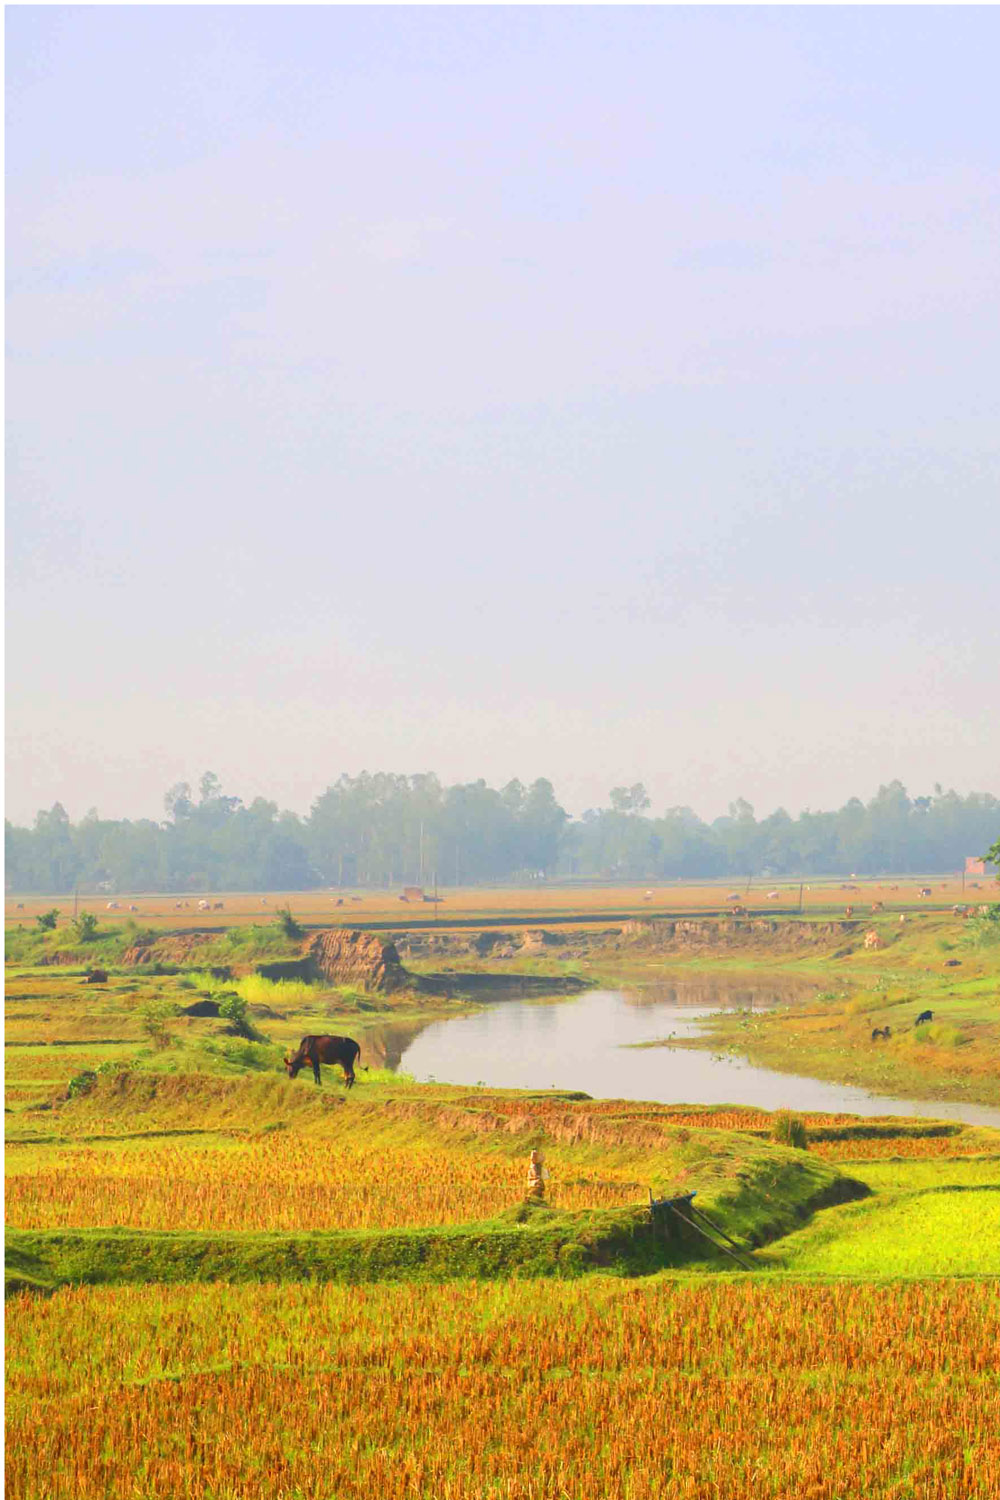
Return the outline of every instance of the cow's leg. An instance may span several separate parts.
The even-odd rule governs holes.
[[[318,1059],[311,1060],[314,1073],[315,1082],[317,1086],[321,1086],[321,1079],[320,1064]]]
[[[352,1087],[355,1081],[355,1076],[352,1064],[344,1064],[345,1085],[348,1089]]]

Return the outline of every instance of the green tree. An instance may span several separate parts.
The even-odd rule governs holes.
[[[83,943],[91,941],[95,938],[98,927],[98,919],[95,913],[83,911],[71,923],[76,940]]]

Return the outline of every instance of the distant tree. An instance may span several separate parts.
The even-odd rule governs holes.
[[[214,772],[206,771],[199,780],[199,797],[202,804],[214,801],[222,795],[222,785],[220,779]]]
[[[59,914],[58,909],[54,908],[36,916],[36,921],[40,929],[44,931],[55,930]]]
[[[621,786],[613,788],[610,793],[610,799],[612,810],[620,813],[643,813],[652,805],[643,783],[637,783],[628,788]]]
[[[194,809],[190,784],[186,782],[178,782],[167,791],[164,797],[164,807],[168,815],[178,822],[191,816]]]

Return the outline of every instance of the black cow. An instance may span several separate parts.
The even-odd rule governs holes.
[[[294,1079],[306,1063],[312,1066],[316,1084],[321,1085],[320,1064],[339,1064],[344,1072],[346,1086],[350,1088],[355,1082],[354,1064],[360,1055],[360,1046],[355,1040],[345,1037],[326,1035],[303,1037],[297,1051],[293,1056],[284,1058],[288,1078]]]
[[[890,1026],[883,1028],[876,1027],[871,1034],[871,1040],[874,1041],[878,1039],[882,1039],[886,1040],[890,1039],[891,1033]]]
[[[933,1020],[933,1014],[931,1010],[924,1010],[917,1018],[915,1025],[919,1026],[925,1022],[929,1022]]]

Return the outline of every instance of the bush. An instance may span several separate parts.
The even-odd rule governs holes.
[[[91,941],[95,938],[98,926],[98,919],[95,913],[83,911],[72,922],[72,928],[77,941],[83,943]]]
[[[305,930],[292,914],[290,907],[276,909],[276,920],[285,936],[299,942],[305,935]]]
[[[70,1099],[83,1097],[91,1092],[97,1083],[97,1072],[93,1070],[83,1070],[71,1079],[68,1086],[68,1095]]]
[[[1000,903],[991,903],[985,911],[970,919],[965,923],[963,937],[965,942],[975,948],[991,947],[1000,944]]]
[[[59,912],[58,908],[54,908],[36,916],[36,921],[40,929],[44,931],[50,931],[56,928]]]
[[[773,1118],[771,1137],[775,1142],[800,1149],[808,1149],[808,1137],[805,1123],[801,1116],[786,1110],[781,1110],[776,1112]]]
[[[221,1017],[229,1021],[232,1029],[239,1036],[250,1042],[260,1042],[265,1040],[248,1019],[248,1001],[240,994],[234,991],[226,994],[219,1002],[219,1012]]]
[[[142,1028],[159,1051],[172,1047],[174,1039],[167,1026],[167,1022],[178,1014],[178,1008],[172,1001],[162,999],[148,1001],[142,1008],[141,1017]]]

